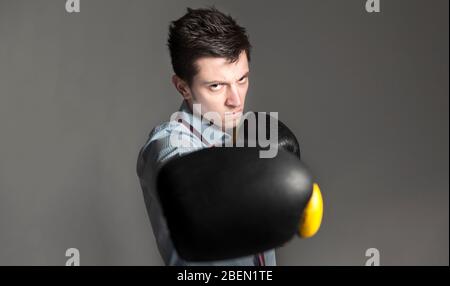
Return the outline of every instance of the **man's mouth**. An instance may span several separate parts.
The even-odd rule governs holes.
[[[242,116],[242,110],[238,110],[238,111],[229,112],[225,112],[225,118],[234,118]]]

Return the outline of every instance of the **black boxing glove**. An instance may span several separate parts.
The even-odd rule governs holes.
[[[216,147],[201,150],[169,160],[160,170],[157,176],[157,190],[175,248],[180,256],[189,261],[206,261],[227,259],[245,256],[277,247],[291,239],[298,231],[299,220],[312,192],[312,179],[306,167],[293,154],[280,149],[275,157],[268,159],[261,159],[258,148],[224,148]]]

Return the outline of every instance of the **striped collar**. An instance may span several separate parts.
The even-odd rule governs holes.
[[[217,145],[224,144],[224,141],[231,140],[232,136],[228,133],[224,132],[210,121],[193,114],[193,113],[187,102],[184,99],[179,109],[179,115],[183,121],[189,124],[194,134],[198,137],[199,134],[203,135],[202,141],[207,145]]]

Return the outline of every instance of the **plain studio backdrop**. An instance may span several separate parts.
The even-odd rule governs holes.
[[[138,152],[154,126],[169,119],[170,114],[178,109],[182,99],[170,82],[172,72],[166,44],[169,22],[182,16],[188,7],[197,8],[213,4],[222,11],[230,14],[248,30],[253,47],[247,110],[275,111],[299,138],[303,159],[313,170],[321,186],[325,202],[323,226],[317,236],[307,240],[296,238],[277,250],[278,265],[365,265],[366,249],[379,249],[381,265],[449,265],[449,51],[448,1],[381,0],[381,13],[367,13],[363,0],[253,1],[143,1],[80,0],[80,13],[67,13],[62,0],[23,1],[17,0],[0,0],[0,265],[65,265],[67,248],[78,248],[82,265],[162,265],[145,207],[142,192],[135,169]]]

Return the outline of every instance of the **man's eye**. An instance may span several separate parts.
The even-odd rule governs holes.
[[[245,83],[247,80],[247,76],[245,76],[239,80],[239,83]]]
[[[222,85],[220,84],[212,84],[211,86],[210,84],[210,89],[214,91],[217,91],[221,89]]]

